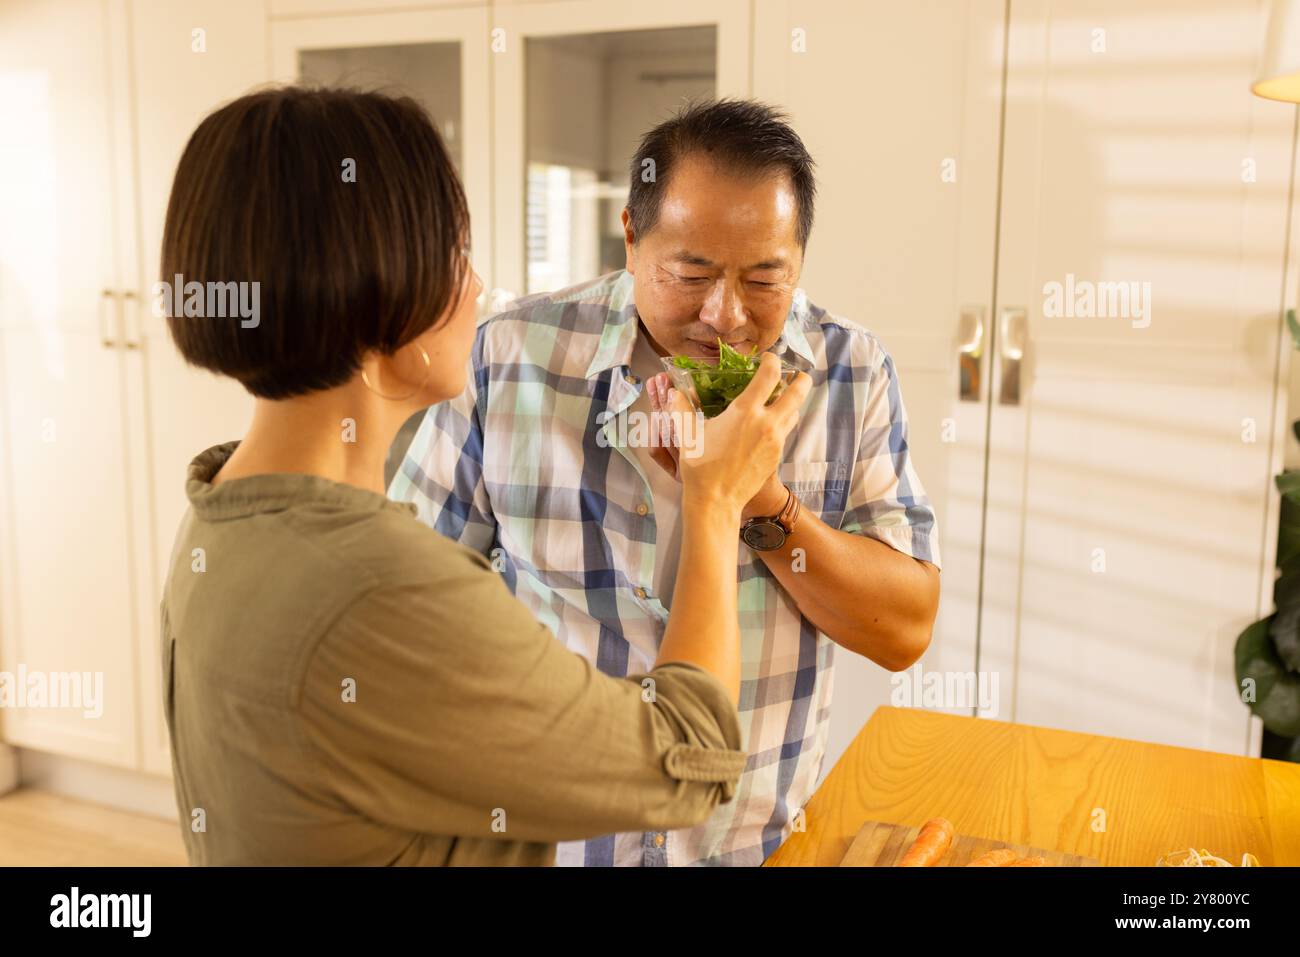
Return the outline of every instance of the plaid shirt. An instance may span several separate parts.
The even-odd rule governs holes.
[[[669,611],[651,591],[657,532],[651,490],[631,451],[618,447],[617,415],[633,404],[643,386],[628,368],[639,325],[630,274],[620,271],[563,291],[523,298],[479,326],[472,354],[472,379],[463,396],[430,408],[389,491],[391,498],[415,503],[424,523],[490,557],[518,598],[569,647],[614,677],[645,672],[654,665]],[[767,567],[737,538],[741,648],[740,718],[749,758],[735,797],[696,828],[660,834],[622,834],[559,845],[557,864],[758,865],[781,844],[814,789],[824,757],[832,683],[833,643],[807,621]],[[774,351],[811,374],[812,388],[777,473],[809,509],[840,531],[873,537],[911,556],[940,565],[935,518],[909,455],[907,420],[892,359],[874,334],[814,307],[798,289]]]

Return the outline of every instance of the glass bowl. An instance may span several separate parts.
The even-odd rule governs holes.
[[[722,414],[734,398],[742,392],[754,374],[743,370],[687,369],[676,366],[673,358],[661,357],[660,361],[668,375],[673,386],[687,397],[693,408],[702,412],[707,419]],[[794,379],[800,371],[798,367],[782,359],[780,376],[768,400],[768,404],[775,400]]]

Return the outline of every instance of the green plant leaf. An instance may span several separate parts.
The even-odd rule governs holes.
[[[1245,703],[1253,713],[1260,718],[1272,733],[1286,737],[1300,736],[1300,675],[1287,671],[1277,654],[1269,635],[1273,615],[1252,624],[1243,631],[1236,642],[1234,660],[1238,694],[1247,678],[1254,681],[1255,701]]]
[[[1300,578],[1300,530],[1283,526],[1279,528],[1278,541],[1278,552],[1276,564],[1281,573],[1281,578],[1293,580]],[[1275,584],[1275,595],[1278,589]]]
[[[1300,672],[1300,574],[1283,574],[1275,583],[1274,594],[1276,609],[1269,626],[1269,636],[1280,661],[1291,673]]]
[[[758,369],[758,351],[756,345],[748,356],[741,354],[718,337],[719,362],[713,365],[685,356],[674,356],[673,365],[688,370],[692,379],[701,410],[707,419],[722,413],[738,395],[743,392]]]
[[[1300,763],[1300,737],[1286,738],[1272,733],[1265,728],[1261,750],[1261,757],[1275,760],[1288,761]]]
[[[1300,469],[1289,469],[1274,477],[1275,484],[1284,500],[1289,501],[1294,504],[1300,505]]]
[[[1292,335],[1295,348],[1300,349],[1300,325],[1297,321],[1296,313],[1294,309],[1290,309],[1285,313],[1286,323]]]
[[[1300,570],[1300,532],[1300,470],[1289,470],[1275,477],[1275,483],[1281,494],[1279,516],[1277,566],[1282,569],[1284,575]]]

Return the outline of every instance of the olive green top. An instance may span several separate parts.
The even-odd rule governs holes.
[[[192,865],[415,865],[552,864],[555,842],[624,831],[662,830],[696,825],[732,796],[745,763],[737,712],[719,681],[693,665],[673,662],[625,679],[610,678],[560,644],[513,596],[483,556],[419,524],[412,506],[360,488],[304,474],[269,474],[209,483],[238,443],[210,448],[190,464],[186,489],[191,506],[178,531],[162,605],[163,685],[181,830]]]

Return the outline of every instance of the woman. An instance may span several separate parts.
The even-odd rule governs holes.
[[[191,138],[177,168],[164,234],[162,274],[189,283],[257,282],[257,319],[169,315],[172,339],[189,362],[240,381],[257,399],[245,439],[206,450],[188,468],[189,510],[178,533],[162,608],[166,702],[177,797],[189,859],[196,864],[551,864],[555,842],[616,832],[691,827],[731,797],[745,762],[736,710],[739,676],[735,554],[741,507],[773,471],[808,385],[805,377],[768,408],[762,402],[777,378],[776,362],[767,359],[749,391],[705,429],[701,455],[681,461],[685,527],[676,597],[656,666],[646,675],[614,680],[564,648],[515,601],[483,556],[436,534],[384,494],[383,459],[401,424],[414,413],[464,389],[480,285],[469,264],[467,206],[449,155],[423,110],[411,100],[352,92],[288,88],[246,96],[206,117]]]

